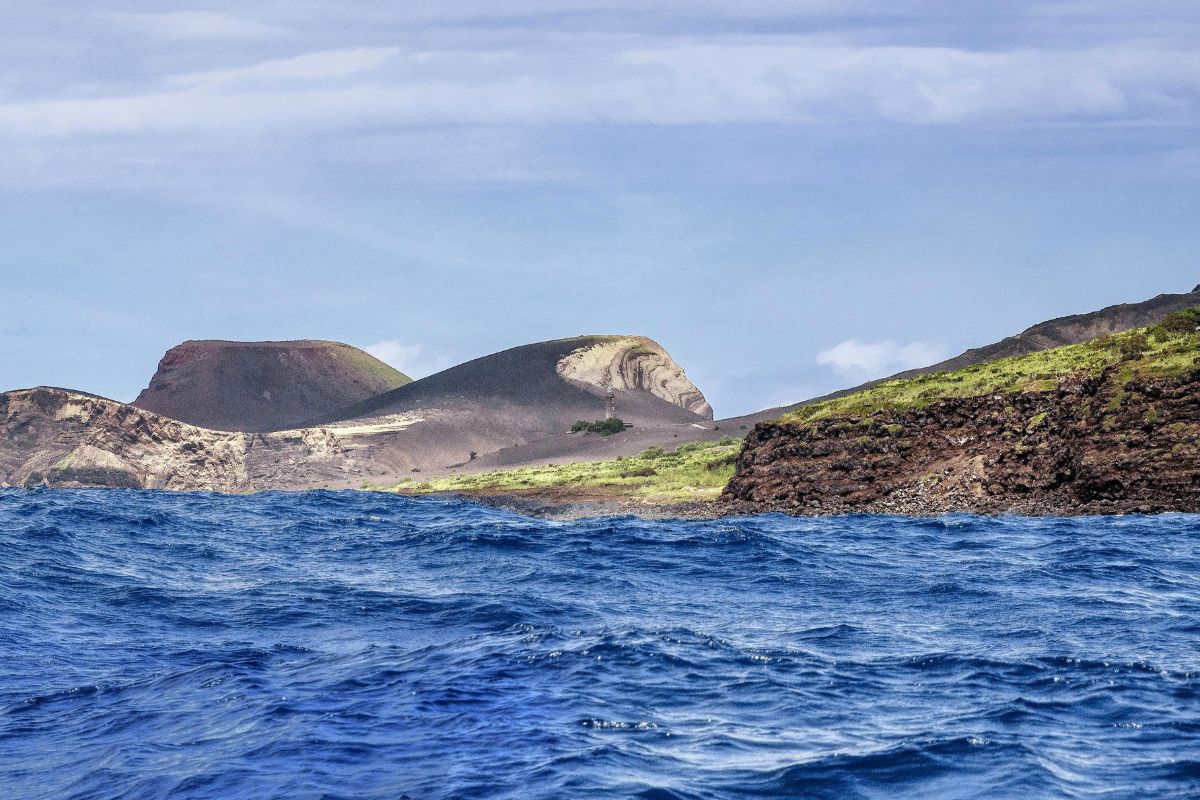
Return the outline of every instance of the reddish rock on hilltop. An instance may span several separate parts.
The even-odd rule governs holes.
[[[259,432],[292,428],[309,419],[322,416],[412,382],[408,377],[363,351],[339,342],[308,340],[272,342],[241,342],[206,340],[185,342],[167,352],[147,387],[132,404],[149,411],[205,428],[229,431]]]

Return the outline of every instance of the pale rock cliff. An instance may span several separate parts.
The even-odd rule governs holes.
[[[637,390],[646,392],[707,419],[713,419],[713,410],[699,389],[689,380],[684,371],[659,344],[646,337],[622,336],[608,339],[580,348],[560,360],[557,365],[557,372],[564,379],[605,391],[610,385],[616,390]]]
[[[122,488],[205,489],[231,492],[248,488],[245,466],[246,438],[243,434],[206,430],[101,397],[61,389],[43,387],[0,394],[0,482],[18,486],[45,485],[63,487],[97,486]]]

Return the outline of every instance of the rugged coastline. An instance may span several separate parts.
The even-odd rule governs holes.
[[[245,493],[267,490],[372,489],[416,496],[456,496],[555,520],[614,514],[698,518],[769,512],[800,515],[977,513],[1078,515],[1200,511],[1200,307],[1171,312],[1156,324],[1058,347],[887,380],[754,418],[715,419],[705,398],[660,345],[642,336],[583,336],[512,348],[382,392],[298,428],[257,430],[340,401],[378,367],[350,346],[323,342],[189,343],[168,353],[150,387],[179,405],[173,416],[85,393],[48,387],[0,393],[0,487],[116,488]],[[241,398],[257,419],[219,430],[180,420],[193,414],[221,413],[225,397]],[[293,393],[269,392],[246,377],[249,363],[296,377],[271,379]],[[1110,326],[1163,305],[1153,301],[1096,319]],[[627,418],[596,422],[614,404]]]
[[[721,504],[730,511],[802,514],[883,513],[922,515],[961,512],[988,514],[1071,515],[1200,511],[1200,370],[1196,363],[1200,336],[1152,330],[1099,340],[1070,355],[1076,361],[1099,360],[1100,366],[1069,371],[1054,381],[1026,370],[1034,357],[999,362],[999,384],[983,394],[921,399],[919,388],[898,384],[882,407],[870,411],[869,396],[846,401],[861,413],[812,413],[812,417],[761,423],[749,434],[737,461],[737,471],[722,494]],[[954,386],[970,377],[952,372],[942,383]]]

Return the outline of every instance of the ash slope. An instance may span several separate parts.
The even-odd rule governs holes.
[[[449,469],[477,469],[503,459],[551,461],[561,457],[573,457],[573,446],[585,445],[605,437],[570,436],[566,432],[574,421],[604,418],[608,385],[613,385],[618,416],[633,426],[619,438],[642,437],[653,431],[701,432],[713,416],[707,401],[665,349],[649,338],[633,336],[583,336],[526,345],[476,359],[308,423],[309,427],[335,425],[369,429],[404,422],[404,430],[395,434],[390,452],[378,455],[403,478],[412,472],[443,472]]]
[[[620,418],[633,422],[690,422],[699,418],[711,420],[714,413],[705,399],[663,347],[649,338],[634,336],[582,336],[520,346],[473,360],[307,422],[311,425],[439,408],[469,408],[492,414],[516,414],[523,418],[519,426],[558,430],[576,420],[603,418],[605,411],[605,394],[610,384],[614,389]]]
[[[307,419],[328,413],[411,382],[410,378],[363,351],[343,343],[314,340],[267,342],[244,342],[202,340],[185,342],[166,352],[147,388],[141,392],[132,405],[168,417],[213,430],[257,432],[294,428]]]

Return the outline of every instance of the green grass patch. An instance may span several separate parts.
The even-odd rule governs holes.
[[[561,487],[602,490],[607,494],[655,502],[715,499],[733,475],[734,463],[741,444],[737,439],[727,437],[717,442],[691,442],[669,451],[652,446],[636,456],[607,460],[498,470],[482,473],[433,478],[420,482],[409,480],[396,485],[393,490],[409,493],[454,492],[514,492]]]
[[[1084,343],[983,363],[952,372],[933,373],[908,379],[886,382],[854,394],[804,406],[782,417],[780,421],[803,424],[823,419],[861,418],[883,411],[901,412],[919,409],[942,399],[1050,391],[1066,375],[1083,371],[1097,377],[1108,367],[1121,366],[1114,380],[1119,390],[1112,401],[1119,405],[1123,386],[1135,378],[1170,377],[1197,369],[1200,362],[1200,308],[1172,314],[1161,324],[1095,339]]]
[[[54,465],[53,469],[59,471],[64,471],[70,468],[74,462],[78,454],[78,449],[73,449],[68,453]]]

